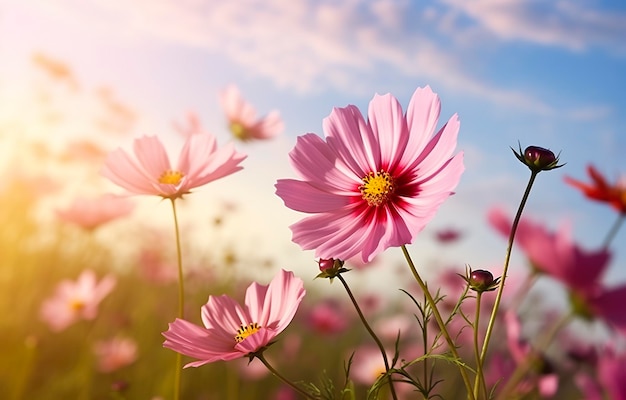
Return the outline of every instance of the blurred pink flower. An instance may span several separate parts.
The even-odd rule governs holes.
[[[306,250],[316,249],[315,257],[347,259],[359,254],[365,263],[386,249],[412,243],[415,237],[434,216],[438,208],[453,192],[464,169],[462,152],[453,157],[459,125],[456,114],[433,136],[440,112],[439,97],[428,87],[416,89],[411,100],[405,117],[398,101],[390,94],[374,96],[369,106],[367,123],[357,107],[334,108],[329,117],[324,120],[325,140],[314,134],[301,135],[290,155],[292,165],[303,180],[281,179],[276,184],[276,194],[282,198],[286,206],[297,211],[314,214],[292,225],[293,241]]]
[[[351,372],[351,378],[356,382],[365,385],[371,385],[382,375],[386,373],[385,365],[379,349],[375,347],[367,345],[364,345],[357,349],[356,350],[352,361]],[[392,359],[394,355],[390,354],[387,354],[388,359]]]
[[[133,194],[140,194],[157,195],[165,198],[176,199],[188,194],[190,190],[231,174],[242,169],[239,163],[247,157],[236,152],[232,143],[218,149],[215,138],[209,134],[192,135],[187,138],[179,156],[177,167],[173,169],[162,142],[156,136],[146,136],[135,139],[133,148],[137,161],[133,160],[123,149],[117,149],[109,154],[102,170],[102,175]]]
[[[43,302],[40,311],[40,316],[50,327],[54,331],[61,331],[80,319],[93,320],[97,315],[99,303],[112,291],[116,283],[116,279],[111,275],[106,275],[98,284],[95,273],[91,270],[84,270],[76,281],[64,280],[57,285],[54,295]]]
[[[179,124],[178,122],[174,122],[173,125],[174,129],[184,137],[187,138],[190,136],[198,134],[208,134],[203,128],[199,118],[196,113],[189,111],[186,117],[186,124]]]
[[[282,332],[292,320],[305,293],[302,280],[294,276],[293,272],[281,270],[266,287],[253,282],[246,291],[244,308],[227,295],[217,296],[209,296],[208,302],[202,307],[201,316],[205,327],[201,327],[181,319],[176,319],[163,334],[166,339],[163,346],[199,360],[185,365],[185,367],[196,367],[219,360],[231,360],[254,354],[270,344],[278,334]]]
[[[86,230],[93,230],[102,225],[113,220],[126,216],[132,212],[134,205],[129,199],[111,194],[105,194],[96,198],[86,198],[80,197],[75,199],[73,203],[67,208],[57,210],[57,214],[58,218],[66,222],[74,224]]]
[[[230,85],[220,92],[219,99],[229,124],[229,128],[234,136],[234,137],[242,141],[269,139],[278,135],[283,131],[284,125],[278,111],[272,111],[263,118],[257,118],[256,109],[242,97],[240,92],[235,85]]]
[[[460,231],[453,228],[449,228],[445,229],[441,229],[435,233],[435,237],[438,242],[442,244],[448,244],[456,242],[460,239],[462,235]]]
[[[98,341],[94,346],[94,352],[98,360],[98,370],[105,373],[112,372],[123,367],[131,364],[137,360],[137,345],[135,341],[129,338],[116,337],[112,339],[104,341]]]
[[[616,351],[612,349],[608,349],[602,352],[597,364],[597,374],[598,380],[608,396],[607,398],[614,400],[626,400],[626,353],[616,353]]]
[[[350,319],[341,305],[337,301],[331,300],[325,300],[316,304],[308,314],[307,321],[310,328],[317,333],[329,335],[340,333],[346,330],[350,323]]]
[[[610,254],[607,250],[591,251],[585,251],[572,241],[570,232],[571,228],[565,225],[556,233],[550,232],[542,225],[527,218],[522,218],[519,223],[515,240],[524,252],[535,270],[546,274],[560,281],[570,288],[580,291],[594,292],[597,288],[610,259]],[[492,208],[488,214],[488,219],[492,226],[507,238],[513,221],[500,208]]]

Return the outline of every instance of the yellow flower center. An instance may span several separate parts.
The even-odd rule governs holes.
[[[183,172],[177,171],[168,170],[163,173],[158,180],[159,183],[164,184],[169,184],[178,185],[184,176]]]
[[[230,129],[233,134],[235,138],[240,140],[245,141],[249,139],[249,133],[246,127],[242,124],[238,122],[234,122],[230,124]]]
[[[392,195],[395,189],[393,177],[387,172],[383,170],[376,172],[371,172],[362,179],[363,183],[359,188],[363,199],[369,204],[367,205],[377,207],[386,203]]]
[[[241,342],[251,335],[259,331],[261,327],[256,323],[252,323],[244,327],[243,324],[237,331],[237,333],[235,337],[236,342],[239,343]]]
[[[76,312],[78,312],[82,310],[85,306],[85,302],[79,299],[74,299],[70,301],[69,305],[70,309]]]

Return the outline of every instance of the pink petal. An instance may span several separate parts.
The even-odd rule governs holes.
[[[383,96],[375,95],[369,105],[368,118],[375,141],[369,144],[368,151],[375,154],[380,153],[380,159],[376,164],[384,169],[388,169],[398,162],[404,153],[409,134],[406,121],[403,115],[402,109],[397,99],[389,94]]]
[[[339,208],[347,206],[352,202],[348,196],[339,196],[333,193],[329,193],[316,188],[311,183],[290,179],[282,179],[277,181],[276,186],[276,193],[284,202],[286,206],[296,211],[311,213],[329,212]]]

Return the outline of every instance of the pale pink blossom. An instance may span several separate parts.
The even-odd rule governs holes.
[[[64,280],[57,285],[54,295],[43,302],[40,311],[40,316],[50,327],[54,331],[61,331],[80,319],[92,320],[97,316],[99,303],[112,291],[116,283],[116,279],[111,275],[107,275],[99,282],[97,282],[96,274],[91,270],[84,270],[76,281]]]
[[[94,352],[97,358],[98,366],[98,370],[105,373],[112,372],[135,362],[137,358],[137,345],[135,341],[129,338],[120,337],[116,337],[105,341],[98,341],[94,346]]]
[[[185,320],[177,319],[169,325],[169,329],[162,334],[166,339],[163,346],[198,360],[185,365],[185,367],[196,367],[219,360],[231,360],[255,354],[271,343],[291,322],[305,293],[302,280],[294,276],[292,272],[281,270],[266,287],[253,282],[247,289],[243,307],[227,295],[209,296],[208,302],[201,309],[203,328]]]
[[[186,116],[186,120],[184,124],[181,124],[175,121],[173,124],[174,129],[184,137],[187,138],[190,136],[198,134],[207,134],[202,125],[199,118],[196,113],[189,111]]]
[[[190,193],[191,189],[201,186],[231,174],[242,169],[239,163],[247,157],[236,152],[232,142],[218,149],[216,139],[211,134],[192,135],[187,138],[178,158],[177,166],[173,168],[162,142],[156,136],[144,136],[135,140],[133,148],[136,161],[126,151],[118,149],[109,154],[102,170],[103,175],[132,194],[158,195],[164,198],[176,199]]]
[[[77,197],[71,205],[64,209],[58,209],[57,214],[58,218],[66,222],[71,223],[87,230],[92,230],[111,221],[129,215],[132,211],[135,205],[127,198],[118,196],[111,194],[105,194],[99,197],[91,198]]]
[[[399,103],[392,95],[375,95],[369,106],[367,122],[357,107],[334,108],[329,117],[324,120],[325,139],[310,133],[299,137],[290,155],[291,164],[302,179],[281,179],[276,183],[277,194],[289,208],[312,215],[292,225],[293,241],[306,250],[315,250],[316,257],[346,259],[359,255],[366,263],[386,249],[412,243],[416,236],[434,216],[438,208],[453,192],[464,169],[462,152],[454,155],[459,127],[459,121],[456,114],[435,134],[440,111],[439,97],[428,87],[415,90],[405,116]]]
[[[262,118],[257,118],[257,113],[254,107],[242,97],[240,92],[235,85],[228,85],[220,94],[219,99],[229,124],[229,128],[235,138],[243,141],[269,139],[276,136],[282,132],[285,127],[278,111],[274,110]]]

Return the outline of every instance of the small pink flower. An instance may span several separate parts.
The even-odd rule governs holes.
[[[242,97],[237,87],[233,85],[229,85],[220,93],[219,100],[229,123],[229,127],[235,138],[243,141],[269,139],[278,135],[283,131],[284,125],[278,111],[272,111],[266,116],[262,118],[257,118],[256,112],[255,108]]]
[[[271,344],[276,336],[283,331],[292,320],[305,293],[302,280],[294,276],[292,272],[281,270],[266,287],[253,282],[247,289],[244,308],[227,295],[217,296],[209,296],[208,302],[202,307],[201,316],[205,327],[201,327],[181,319],[176,319],[163,334],[166,339],[163,346],[199,360],[185,365],[185,367],[196,367],[219,360],[231,360],[254,354]]]
[[[350,319],[344,309],[338,302],[331,300],[326,300],[316,304],[308,314],[307,321],[311,329],[320,334],[331,335],[345,331],[349,325]]]
[[[440,230],[435,233],[435,237],[439,243],[444,244],[449,244],[457,241],[461,238],[462,234],[460,231],[453,228],[448,228]]]
[[[367,122],[356,107],[335,108],[324,122],[325,140],[314,134],[301,135],[290,154],[291,164],[302,180],[282,179],[276,183],[276,194],[282,198],[286,206],[297,211],[312,214],[290,227],[293,233],[293,241],[306,250],[316,250],[315,257],[347,259],[359,254],[366,263],[387,248],[409,244],[434,216],[438,208],[453,192],[464,169],[462,153],[454,155],[459,124],[456,114],[434,135],[440,111],[439,97],[428,87],[416,89],[405,116],[398,101],[391,95],[375,95],[369,106]]]
[[[106,194],[99,197],[90,199],[79,197],[68,207],[64,209],[57,210],[57,215],[59,219],[76,225],[87,230],[92,230],[111,221],[125,216],[131,213],[135,205],[128,199],[110,194]]]
[[[54,295],[43,302],[40,311],[40,316],[50,327],[54,331],[61,331],[80,319],[92,320],[97,316],[98,306],[102,299],[110,293],[116,284],[116,280],[113,276],[109,275],[105,277],[98,283],[94,272],[90,270],[84,270],[76,281],[64,280],[58,284]]]
[[[94,347],[94,352],[98,360],[98,370],[105,373],[112,372],[123,367],[131,364],[137,360],[137,345],[135,341],[129,338],[116,337],[109,340],[97,342]]]
[[[135,140],[133,149],[137,161],[133,160],[124,150],[118,149],[109,154],[102,170],[102,174],[116,184],[134,194],[158,195],[164,198],[176,199],[188,194],[190,190],[231,174],[242,169],[239,163],[247,157],[236,152],[232,143],[218,149],[215,138],[209,134],[190,135],[186,140],[179,156],[176,168],[172,168],[169,158],[161,141],[156,136],[145,136]]]

